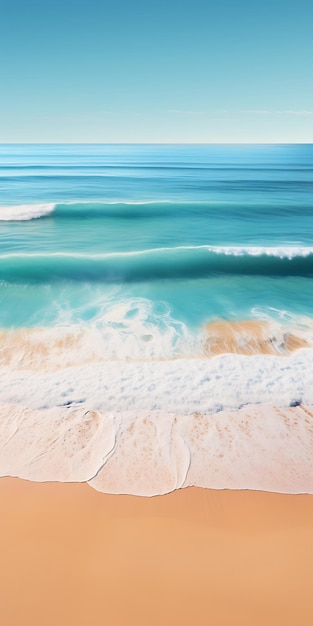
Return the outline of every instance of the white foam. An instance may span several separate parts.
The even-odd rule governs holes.
[[[185,435],[190,447],[191,463],[189,472],[183,486],[195,485],[217,489],[246,489],[272,491],[283,493],[313,493],[313,417],[312,408],[310,413],[305,412],[304,407],[284,408],[276,408],[271,405],[248,405],[239,411],[230,412],[224,411],[213,416],[201,416],[184,424]]]
[[[0,408],[0,447],[1,451],[0,460],[0,474],[21,477],[35,481],[58,481],[67,482],[75,481],[80,482],[88,480],[97,473],[114,448],[116,429],[113,418],[109,415],[100,415],[82,408],[69,411],[58,408],[40,411],[34,411],[19,405],[2,404]]]
[[[0,475],[18,476],[32,480],[89,481],[94,488],[107,492],[152,495],[191,485],[218,488],[246,488],[297,493],[307,491],[313,494],[313,417],[298,406],[289,408],[294,402],[313,406],[313,348],[299,348],[289,356],[223,354],[210,358],[182,355],[179,340],[184,329],[177,327],[162,308],[159,312],[163,326],[156,323],[155,310],[142,307],[140,298],[107,309],[102,315],[102,326],[73,326],[15,331],[1,334],[0,437]],[[177,354],[173,349],[177,340]]]
[[[190,453],[188,442],[184,440],[180,431],[180,422],[184,422],[184,417],[153,411],[148,412],[126,412],[120,413],[120,425],[115,452],[90,484],[96,489],[108,493],[133,493],[137,495],[154,495],[166,493],[182,487],[186,479],[190,463]]]
[[[35,370],[43,368],[50,371],[75,365],[115,360],[124,361],[134,360],[165,359],[201,354],[202,337],[188,330],[185,324],[172,317],[169,305],[159,302],[156,307],[152,301],[142,298],[131,298],[113,302],[107,297],[103,303],[101,297],[95,302],[99,312],[97,317],[92,323],[77,323],[74,316],[80,317],[83,313],[83,308],[61,310],[58,317],[58,325],[51,327],[39,327],[0,332],[1,345],[0,354],[0,366],[8,364],[15,369]]]
[[[208,250],[214,253],[235,256],[242,256],[246,255],[253,256],[260,256],[264,255],[273,257],[291,259],[297,257],[306,257],[313,253],[313,247],[307,246],[205,246]]]
[[[118,439],[115,452],[90,484],[100,491],[111,493],[134,493],[138,495],[155,495],[171,491],[176,488],[195,486],[218,489],[247,489],[273,491],[284,493],[313,493],[313,414],[309,414],[300,407],[279,410],[265,405],[248,407],[236,412],[223,412],[215,415],[205,414],[196,414],[188,417],[175,414],[139,415],[134,413],[122,414],[123,429]],[[177,473],[177,465],[181,471]],[[135,450],[134,442],[138,443]]]
[[[46,204],[32,204],[20,205],[4,206],[0,206],[0,221],[25,221],[34,219],[42,217],[49,214],[53,211],[55,207],[55,203],[48,203]]]
[[[0,408],[0,476],[10,475],[37,481],[87,481],[97,490],[108,493],[128,493],[151,496],[194,485],[218,489],[248,489],[274,491],[285,493],[313,493],[313,406],[278,409],[270,405],[248,406],[236,411],[224,411],[213,415],[198,412],[191,415],[156,411],[86,412],[85,408],[73,409],[58,408],[35,411],[16,405],[3,404]]]
[[[41,252],[29,253],[20,252],[0,255],[0,258],[19,258],[23,257],[28,258],[41,258],[45,259],[52,258],[70,258],[75,259],[98,260],[144,256],[148,255],[152,256],[161,253],[173,253],[183,251],[192,251],[203,250],[214,254],[230,256],[243,256],[245,255],[257,257],[262,255],[284,259],[290,259],[298,257],[306,257],[313,254],[313,247],[307,246],[267,246],[263,247],[251,246],[217,246],[202,245],[198,246],[185,246],[163,247],[153,248],[138,250],[101,253],[89,253],[61,252],[39,253]],[[12,217],[2,218],[1,215],[2,208],[0,206],[0,219],[6,220],[31,219],[39,217],[52,211],[56,205],[33,205],[38,207],[40,206],[53,207],[44,213],[36,215],[34,214],[30,217]],[[6,207],[9,209],[22,207]]]
[[[287,356],[222,354],[211,358],[182,358],[167,360],[89,362],[62,368],[62,362],[56,369],[45,368],[44,359],[39,369],[18,368],[14,360],[1,368],[0,402],[17,403],[35,409],[82,402],[90,409],[98,411],[154,410],[176,412],[189,415],[198,410],[205,413],[237,408],[245,404],[268,403],[278,406],[287,406],[295,400],[313,405],[313,348],[302,348]]]

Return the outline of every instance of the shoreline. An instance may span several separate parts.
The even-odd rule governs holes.
[[[5,626],[56,626],[84,626],[88,623],[98,626],[108,623],[113,626],[159,626],[162,622],[168,626],[206,626],[210,623],[219,626],[237,625],[244,626],[306,626],[313,621],[313,603],[311,597],[311,580],[313,572],[313,495],[288,495],[248,491],[217,491],[192,487],[152,498],[98,493],[85,484],[37,483],[4,477],[0,481],[1,514],[0,523],[0,548],[1,556],[0,579],[0,610]]]
[[[295,401],[294,406],[277,407],[266,404],[246,405],[235,411],[225,410],[214,413],[195,412],[189,415],[157,410],[149,411],[92,411],[84,404],[77,407],[57,407],[39,410],[29,409],[17,404],[0,404],[0,444],[1,448],[0,476],[14,476],[35,481],[88,482],[96,490],[109,494],[130,494],[146,496],[160,495],[193,486],[215,489],[244,489],[291,494],[313,493],[313,406]]]
[[[187,338],[187,348],[177,352],[169,353],[170,343],[163,354],[150,354],[145,352],[153,336],[150,329],[142,326],[141,330],[143,337],[141,350],[133,355],[125,353],[104,353],[102,332],[94,323],[87,327],[79,322],[65,327],[56,325],[13,328],[0,328],[0,367],[23,371],[52,373],[61,369],[82,367],[88,365],[104,365],[110,362],[156,363],[164,361],[201,360],[210,360],[220,356],[234,355],[250,357],[263,356],[278,356],[282,358],[288,357],[300,350],[313,349],[313,320],[310,319],[310,326],[304,330],[294,325],[256,319],[236,320],[224,320],[218,318],[207,322],[198,328],[197,332],[190,330],[190,334]],[[112,335],[111,340],[118,339]]]

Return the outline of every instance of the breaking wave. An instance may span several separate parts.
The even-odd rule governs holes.
[[[187,247],[157,248],[127,252],[116,252],[101,254],[73,253],[8,253],[0,256],[0,279],[10,282],[40,282],[60,280],[95,281],[103,281],[107,283],[126,283],[181,278],[195,279],[215,275],[236,275],[281,277],[290,276],[313,277],[313,247],[235,247],[185,246]]]
[[[26,221],[43,217],[48,215],[54,211],[55,207],[55,203],[49,203],[45,204],[28,204],[22,205],[4,206],[0,206],[0,221]]]

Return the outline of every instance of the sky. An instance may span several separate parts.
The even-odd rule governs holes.
[[[0,142],[81,142],[170,143],[313,142],[313,4],[312,0],[156,0],[0,0]]]

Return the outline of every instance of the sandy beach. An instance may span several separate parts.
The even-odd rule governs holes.
[[[313,622],[313,604],[311,588],[313,569],[313,496],[297,496],[244,491],[216,491],[194,488],[180,490],[168,495],[151,498],[106,495],[97,492],[85,484],[34,483],[11,478],[0,480],[1,515],[0,522],[0,613],[4,626],[81,626],[168,625],[203,625],[306,626]]]

